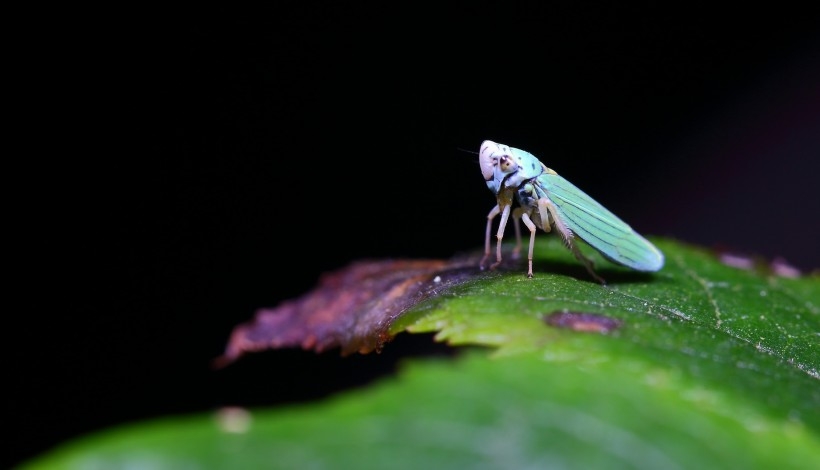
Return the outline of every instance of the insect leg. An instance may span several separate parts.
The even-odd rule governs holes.
[[[496,245],[496,262],[491,265],[489,269],[494,269],[501,264],[502,260],[501,248],[504,231],[511,211],[511,205],[506,204],[501,211],[501,218],[496,236],[497,240]]]
[[[492,223],[493,219],[500,213],[500,206],[496,205],[489,213],[487,217],[487,222],[485,238],[485,252],[480,262],[480,268],[483,270],[488,259],[490,255],[490,238]]]
[[[519,259],[520,253],[522,242],[520,224],[519,222],[522,218],[522,216],[526,216],[525,209],[521,207],[517,207],[512,213],[514,224],[515,233],[516,239],[516,243],[513,249],[512,254],[512,259]]]
[[[549,202],[546,198],[540,198],[537,203],[541,224],[541,229],[548,233],[551,232],[551,228],[549,212],[547,205]]]
[[[526,213],[522,213],[521,218],[524,223],[530,231],[530,238],[528,256],[528,271],[527,275],[529,279],[533,277],[532,267],[533,255],[534,243],[536,232],[536,227],[529,217]]]
[[[583,255],[573,242],[574,236],[571,230],[564,224],[556,207],[552,202],[545,198],[539,201],[539,206],[541,205],[541,201],[543,201],[553,221],[556,228],[561,235],[568,249],[570,249],[577,260],[583,264],[590,275],[597,281],[603,285],[607,282],[595,273],[593,268],[594,264],[592,260]]]

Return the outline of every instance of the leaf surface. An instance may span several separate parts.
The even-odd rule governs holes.
[[[410,297],[397,296],[401,308],[373,323],[379,328],[360,330],[364,337],[381,332],[383,339],[407,332],[436,332],[436,339],[458,346],[482,346],[457,360],[413,360],[398,375],[372,386],[299,408],[242,410],[155,421],[101,432],[70,443],[32,462],[29,468],[112,468],[143,465],[152,468],[786,468],[805,468],[820,460],[820,279],[815,275],[794,278],[775,275],[778,270],[743,269],[710,251],[663,239],[652,240],[666,254],[667,266],[655,274],[633,273],[596,258],[599,273],[610,282],[607,286],[596,285],[553,236],[536,243],[535,279],[527,279],[522,266],[484,273],[466,264],[425,267]]]

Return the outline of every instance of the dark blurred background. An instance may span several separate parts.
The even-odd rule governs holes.
[[[380,354],[342,358],[334,351],[320,355],[294,350],[255,354],[219,372],[210,369],[210,360],[221,353],[233,326],[251,318],[254,311],[306,293],[322,273],[361,258],[444,258],[482,246],[486,214],[495,202],[480,176],[475,153],[485,138],[528,150],[642,232],[768,258],[779,256],[806,272],[820,266],[817,181],[820,160],[820,18],[809,11],[778,6],[732,8],[641,5],[594,7],[576,2],[555,2],[497,10],[475,4],[442,6],[424,11],[394,6],[280,2],[263,10],[136,11],[114,15],[85,29],[76,25],[77,49],[61,44],[73,64],[58,71],[67,84],[59,89],[77,107],[61,114],[72,135],[55,166],[43,165],[41,186],[54,189],[46,210],[30,216],[47,227],[20,279],[38,287],[14,314],[23,324],[13,330],[9,410],[13,432],[10,463],[82,434],[146,418],[212,410],[225,405],[256,406],[298,403],[362,384],[391,371],[406,355],[447,352],[428,336],[401,335]]]

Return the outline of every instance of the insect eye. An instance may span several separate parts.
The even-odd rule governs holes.
[[[518,165],[515,159],[509,155],[505,155],[500,158],[499,163],[500,169],[505,173],[510,173],[518,170]]]

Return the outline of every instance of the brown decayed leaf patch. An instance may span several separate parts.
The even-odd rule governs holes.
[[[322,275],[316,288],[297,299],[286,301],[274,308],[264,308],[257,311],[252,320],[234,328],[224,354],[214,363],[218,367],[225,366],[246,353],[272,349],[299,347],[320,352],[339,347],[342,354],[378,352],[393,337],[388,333],[391,325],[397,318],[415,304],[433,295],[437,295],[454,286],[479,276],[478,257],[464,257],[451,260],[383,260],[355,262],[342,269]]]

